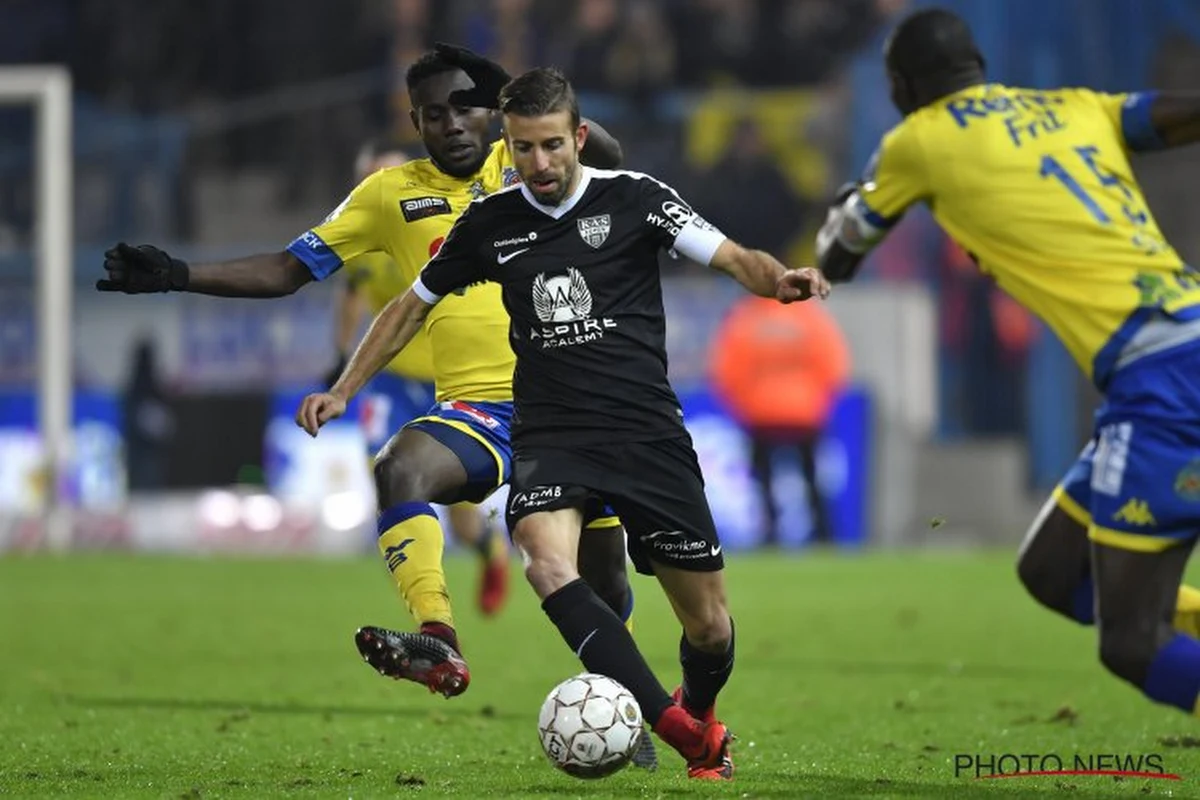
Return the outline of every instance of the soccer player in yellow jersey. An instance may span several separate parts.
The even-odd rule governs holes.
[[[509,322],[496,285],[480,284],[446,300],[426,321],[436,374],[437,405],[395,434],[375,459],[375,477],[379,502],[378,547],[404,600],[421,628],[419,633],[394,633],[366,626],[355,635],[362,656],[386,676],[416,681],[449,698],[467,689],[469,673],[457,640],[442,563],[443,534],[431,504],[479,501],[509,480],[511,453],[509,442],[514,357],[507,340]],[[519,179],[504,141],[487,142],[500,88],[509,80],[502,67],[461,48],[440,45],[410,66],[405,78],[413,106],[412,119],[430,156],[369,176],[323,221],[280,252],[193,266],[149,245],[118,244],[106,253],[107,278],[97,282],[97,290],[131,293],[178,291],[237,297],[278,297],[336,273],[346,262],[367,253],[386,253],[410,283],[438,248],[466,205]],[[622,619],[628,619],[633,603],[625,572],[625,542],[620,523],[597,507],[580,548],[580,572]],[[622,159],[618,142],[590,121],[591,135],[582,156],[596,167],[616,167]]]
[[[1092,442],[1041,515],[1022,550],[1020,576],[1036,599],[1067,617],[1098,628],[1100,661],[1115,675],[1134,685],[1152,700],[1195,713],[1200,689],[1200,644],[1194,636],[1194,592],[1180,583],[1200,526],[1200,278],[1164,239],[1133,176],[1129,154],[1200,141],[1200,96],[1150,93],[1111,95],[1083,89],[1033,90],[986,82],[982,58],[964,21],[946,11],[931,8],[908,16],[888,39],[885,53],[893,100],[905,118],[885,136],[863,179],[833,205],[816,241],[820,266],[832,280],[850,280],[864,254],[885,235],[911,204],[926,203],[939,223],[1005,291],[1045,321],[1104,395]]]
[[[430,337],[422,330],[364,390],[359,407],[359,420],[371,454],[378,452],[391,436],[405,424],[425,414],[435,401],[435,372]],[[385,252],[369,252],[347,262],[342,271],[346,273],[335,304],[333,328],[338,362],[324,381],[330,387],[344,368],[365,315],[375,316],[393,297],[403,293],[411,282]],[[509,568],[507,543],[495,519],[487,519],[476,504],[463,502],[448,507],[450,530],[459,543],[476,551],[481,558],[481,575],[477,596],[477,606],[485,616],[498,612],[507,595]],[[358,183],[380,170],[401,166],[413,159],[396,137],[381,137],[364,143],[354,163]]]

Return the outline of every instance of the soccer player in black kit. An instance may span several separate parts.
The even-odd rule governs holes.
[[[297,413],[297,422],[311,434],[344,411],[346,402],[405,345],[440,298],[479,281],[499,282],[511,321],[509,336],[516,357],[513,439],[515,458],[508,510],[509,529],[526,558],[526,574],[549,617],[588,670],[609,676],[631,689],[653,730],[685,758],[690,778],[731,779],[728,729],[714,717],[715,698],[733,670],[734,628],[726,606],[721,545],[706,501],[701,471],[668,378],[658,252],[668,248],[729,274],[753,293],[790,302],[828,293],[828,284],[816,269],[789,270],[768,254],[738,246],[697,215],[670,187],[642,173],[584,168],[577,158],[588,132],[570,84],[556,69],[535,69],[510,82],[500,94],[505,131],[522,183],[472,203],[412,288],[382,310],[339,380],[329,392],[307,396]],[[672,698],[653,674],[624,625],[579,576],[575,562],[585,506],[606,500],[626,524],[630,557],[639,572],[657,577],[684,629],[679,648],[684,681]]]

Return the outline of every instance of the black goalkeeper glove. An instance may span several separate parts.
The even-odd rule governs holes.
[[[475,85],[470,89],[458,90],[451,93],[449,99],[452,104],[466,107],[499,108],[499,91],[512,79],[508,72],[499,64],[462,47],[439,42],[435,45],[434,52],[448,63],[461,69],[469,76]]]
[[[331,389],[340,377],[348,363],[347,357],[343,354],[339,354],[337,361],[330,371],[326,373],[322,380],[323,385],[328,389]]]
[[[96,281],[97,290],[105,292],[122,292],[127,294],[186,291],[189,281],[189,269],[186,262],[173,258],[160,249],[150,245],[132,246],[122,242],[105,252],[104,266],[109,278]]]

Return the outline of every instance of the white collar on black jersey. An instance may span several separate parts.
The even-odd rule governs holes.
[[[556,206],[545,205],[538,202],[532,192],[524,182],[519,185],[522,195],[531,206],[552,218],[559,219],[571,211],[582,197],[587,189],[592,177],[592,169],[581,164],[582,175],[579,183],[575,191]]]

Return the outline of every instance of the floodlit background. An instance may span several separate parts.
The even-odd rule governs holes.
[[[104,249],[117,241],[148,242],[193,261],[278,251],[333,209],[353,186],[353,159],[364,140],[393,131],[416,152],[402,70],[436,41],[458,42],[497,58],[513,73],[542,63],[561,66],[580,88],[583,110],[621,138],[629,167],[665,179],[730,234],[803,266],[833,190],[858,175],[896,114],[889,104],[879,50],[897,15],[926,3],[892,0],[0,0],[0,795],[138,798],[388,797],[651,798],[696,793],[678,757],[659,746],[663,767],[584,784],[552,769],[541,752],[534,720],[547,691],[581,667],[554,631],[512,559],[508,603],[495,618],[480,611],[478,556],[459,551],[446,558],[457,629],[473,674],[469,692],[450,701],[380,677],[362,663],[350,637],[359,625],[412,626],[375,550],[374,503],[364,436],[354,415],[309,440],[291,421],[297,403],[334,364],[332,319],[336,278],[280,300],[229,300],[179,294],[128,296],[96,293]],[[684,262],[663,260],[671,372],[706,474],[709,496],[727,551],[728,596],[737,627],[737,666],[717,708],[733,731],[739,796],[794,797],[1197,796],[1196,719],[1151,704],[1097,664],[1095,630],[1064,621],[1027,598],[1013,571],[1013,551],[1038,505],[1087,438],[1096,395],[1045,329],[993,288],[920,210],[912,212],[851,284],[821,306],[753,307],[730,280]],[[1107,90],[1196,87],[1200,69],[1200,8],[1195,0],[942,0],[971,22],[995,79],[1039,87],[1082,84]],[[1160,224],[1186,259],[1200,252],[1195,214],[1200,148],[1135,161]],[[1010,753],[1057,757],[1066,764],[1144,763],[1147,753],[1180,781],[1069,776],[983,782],[954,765]],[[668,689],[678,681],[678,624],[652,578],[634,577],[634,639]],[[796,448],[756,447],[740,421],[787,413],[787,427],[756,438],[764,446],[820,428],[816,454],[824,514],[813,516]],[[774,527],[756,487],[754,464],[773,464]],[[31,96],[50,118],[71,112],[71,130],[37,127]],[[758,324],[799,337],[764,346]],[[60,66],[31,88],[28,65]],[[61,287],[42,314],[37,286]]]
[[[45,542],[39,511],[50,496],[73,513],[72,546],[353,552],[373,550],[373,501],[362,437],[352,419],[309,442],[290,421],[296,402],[332,364],[332,280],[275,301],[226,300],[184,295],[112,296],[93,291],[105,247],[118,240],[151,242],[190,260],[278,250],[325,215],[351,189],[353,157],[364,140],[388,131],[415,139],[402,78],[404,68],[436,40],[458,42],[495,57],[514,74],[533,65],[560,65],[581,91],[583,110],[621,138],[628,167],[665,179],[731,236],[774,251],[794,266],[810,263],[812,238],[832,190],[861,171],[882,132],[895,122],[878,53],[894,16],[922,3],[887,0],[213,0],[8,0],[0,5],[0,61],[8,65],[65,63],[73,80],[73,309],[52,322],[70,331],[74,426],[63,469],[53,480],[37,431],[38,324],[34,277],[36,131],[29,105],[0,106],[0,548],[34,548]],[[1035,508],[1086,438],[1096,397],[1046,330],[977,274],[963,254],[919,212],[910,214],[851,287],[840,288],[827,306],[848,346],[849,381],[840,387],[817,451],[830,537],[842,545],[1014,543]],[[994,79],[1035,86],[1084,84],[1107,90],[1192,87],[1200,70],[1200,9],[1185,0],[948,0],[974,27]],[[677,261],[664,265],[672,373],[706,472],[714,512],[729,547],[799,546],[813,538],[812,513],[794,451],[772,453],[778,520],[770,530],[754,479],[752,446],[713,379],[717,327],[740,293],[730,281]],[[1187,194],[1200,174],[1200,153],[1141,158],[1136,164],[1161,225],[1186,258],[1200,248]]]

